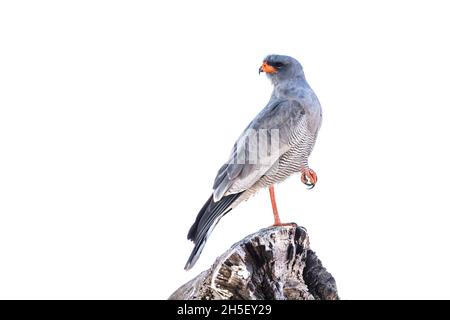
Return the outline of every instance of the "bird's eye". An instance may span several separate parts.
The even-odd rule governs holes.
[[[280,68],[284,66],[284,64],[280,62],[275,62],[274,64],[273,62],[273,67],[278,68]]]

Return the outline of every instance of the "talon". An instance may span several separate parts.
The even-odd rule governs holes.
[[[308,182],[306,185],[308,190],[310,190],[314,188],[315,184],[311,183]]]
[[[304,183],[310,191],[316,185],[317,181],[317,175],[312,169],[306,168],[301,171],[302,172],[301,179],[302,183]]]

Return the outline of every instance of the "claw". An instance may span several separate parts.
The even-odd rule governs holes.
[[[313,183],[307,182],[309,183],[304,184],[306,185],[308,190],[310,190],[314,188],[315,186],[315,184]]]
[[[301,177],[302,182],[307,186],[308,190],[309,190],[313,189],[317,182],[317,176],[315,172],[312,169],[306,168],[301,171],[302,174]]]

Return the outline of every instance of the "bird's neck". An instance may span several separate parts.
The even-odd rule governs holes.
[[[292,99],[299,98],[304,94],[303,90],[307,90],[310,88],[304,77],[295,77],[297,78],[281,81],[277,83],[274,83],[274,86],[272,96],[279,99],[292,98]]]

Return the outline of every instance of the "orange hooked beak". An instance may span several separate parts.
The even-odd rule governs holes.
[[[276,73],[278,70],[274,67],[268,64],[267,63],[265,60],[259,69],[259,75],[262,72],[268,73],[269,74]]]

